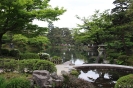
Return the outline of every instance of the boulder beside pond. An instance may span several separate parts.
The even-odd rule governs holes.
[[[73,88],[71,87],[78,88],[95,88],[91,82],[90,82],[80,79],[75,76],[70,75],[71,72],[61,71],[61,74],[64,76],[58,76],[56,72],[52,73],[48,73],[50,72],[46,70],[36,70],[34,71],[33,72],[33,76],[32,83],[31,83],[33,87],[34,88],[34,85],[36,85],[40,88]]]
[[[58,76],[56,73],[57,72],[55,72],[51,74],[46,70],[36,70],[34,71],[33,72],[33,82],[41,88],[52,88],[53,84],[59,85],[61,81],[62,82],[63,81],[63,77]]]

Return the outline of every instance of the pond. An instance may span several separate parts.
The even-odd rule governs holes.
[[[86,70],[82,69],[81,68],[79,78],[82,78],[88,81],[93,83],[94,84],[96,88],[114,88],[114,86],[116,82],[118,79],[119,78],[125,75],[129,74],[131,73],[120,71],[122,70],[118,71],[119,70],[111,71],[113,70],[109,71],[101,69],[90,69]],[[86,63],[93,63],[95,62],[97,57],[98,57],[98,51],[96,50],[92,50],[90,51],[82,49],[67,47],[63,48],[54,48],[46,50],[45,52],[50,54],[52,56],[50,57],[57,56],[58,56],[62,58],[62,62],[70,61],[71,60],[73,64],[78,65],[80,65]]]

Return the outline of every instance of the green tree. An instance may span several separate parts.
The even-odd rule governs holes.
[[[20,33],[28,37],[29,38],[30,38],[41,35],[43,36],[47,34],[46,33],[48,29],[49,28],[43,27],[38,27],[38,25],[33,25],[30,23],[28,24],[26,24],[24,28],[22,28],[24,29],[20,31],[20,30],[14,32],[16,33]]]
[[[111,26],[111,23],[109,11],[107,10],[101,13],[100,14],[99,10],[96,10],[95,13],[96,14],[94,14],[89,18],[84,18],[86,17],[82,18],[78,17],[77,18],[83,21],[83,24],[79,24],[78,26],[80,30],[81,29],[85,31],[81,33],[80,32],[79,36],[75,36],[75,40],[77,41],[77,40],[84,43],[84,44],[93,43],[98,44],[96,45],[103,43],[105,43],[107,40],[108,35],[107,33],[109,30],[109,28],[107,27]]]
[[[21,34],[15,34],[13,37],[12,43],[13,41],[16,45],[21,46],[25,46],[28,42],[28,38],[24,36]]]
[[[33,46],[41,48],[40,49],[40,50],[44,47],[46,47],[49,43],[50,45],[50,42],[48,38],[44,36],[36,36],[38,37],[29,38],[29,44]]]
[[[117,52],[122,52],[124,54],[129,55],[129,52],[131,48],[133,45],[132,41],[131,41],[133,29],[130,25],[131,25],[132,20],[130,16],[128,15],[126,14],[128,14],[128,10],[130,9],[129,7],[131,4],[132,3],[131,0],[116,0],[113,2],[115,6],[116,7],[112,9],[112,24],[113,24],[111,29],[110,31],[114,37],[115,38],[111,41],[113,42],[110,42],[110,47],[111,45],[113,49],[113,47],[115,48]]]
[[[2,37],[5,33],[9,31],[14,32],[16,32],[18,30],[20,31],[24,29],[26,25],[30,23],[35,19],[37,19],[43,21],[54,21],[59,19],[58,16],[63,14],[65,11],[62,7],[61,9],[57,7],[53,8],[48,4],[50,0],[3,0],[1,1],[0,2],[0,26],[1,24],[0,29],[0,48],[1,50],[2,42]]]
[[[60,28],[56,27],[56,28],[51,29],[48,34],[49,35],[47,35],[50,40],[52,45],[56,45],[65,44],[72,44],[73,41],[71,33],[69,29],[67,28]]]

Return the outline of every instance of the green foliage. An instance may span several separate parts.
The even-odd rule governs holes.
[[[9,72],[6,73],[1,73],[0,76],[0,88],[30,88],[31,86],[30,79],[29,78],[33,77],[30,75],[21,74],[12,72],[7,73]],[[26,86],[28,87],[23,87]]]
[[[57,56],[53,56],[52,59],[53,60],[61,60],[61,58]]]
[[[20,60],[27,59],[40,59],[39,55],[35,53],[23,53],[25,54],[21,53],[20,56]]]
[[[63,14],[66,10],[63,9],[65,8],[57,8],[59,7],[52,8],[50,4],[49,6],[49,1],[51,0],[9,0],[5,0],[0,2],[0,25],[3,25],[0,28],[0,36],[2,36],[7,32],[10,31],[14,33],[21,33],[16,36],[14,36],[13,41],[18,43],[23,44],[27,43],[27,41],[26,37],[19,35],[23,32],[27,32],[27,35],[29,35],[37,31],[38,32],[42,32],[40,29],[44,31],[46,31],[46,28],[40,28],[36,25],[33,25],[32,23],[35,19],[43,21],[54,21],[59,19],[58,16]],[[0,38],[0,42],[2,41],[2,37]],[[0,44],[0,49],[2,45],[3,44]],[[30,28],[29,26],[30,23]],[[29,30],[31,31],[26,31]],[[38,30],[39,28],[39,31]],[[19,41],[20,40],[22,41]]]
[[[128,60],[129,56],[125,55],[120,55],[118,58],[119,60],[123,60],[124,61]]]
[[[80,73],[76,70],[72,70],[70,73],[70,75],[72,75],[78,77]]]
[[[0,88],[4,88],[4,84],[6,80],[5,79],[3,76],[0,76]]]
[[[47,53],[38,53],[40,57],[40,59],[49,60],[50,59],[50,55]]]
[[[10,36],[9,36],[6,34],[4,34],[2,38],[3,43],[9,43],[11,40]]]
[[[1,49],[1,52],[2,56],[8,56],[10,51],[7,49]]]
[[[51,43],[51,44],[55,46],[55,45],[68,44],[73,44],[73,40],[70,30],[67,28],[59,28],[57,27],[51,30],[49,30],[49,33],[47,35]]]
[[[10,72],[17,71],[21,73],[31,73],[35,70],[46,70],[50,72],[55,72],[56,70],[55,64],[51,62],[46,60],[34,59],[19,60],[11,59],[0,59],[0,69],[1,67],[4,71],[5,72]]]
[[[33,46],[41,46],[46,45],[50,43],[47,37],[43,36],[36,36],[38,37],[29,38],[29,43]]]
[[[117,62],[116,60],[117,64],[122,65],[127,65],[127,61],[129,57],[130,56],[124,55],[120,55],[119,57],[118,55]]]
[[[77,18],[83,21],[83,24],[78,24],[79,30],[85,29],[84,30],[84,32],[77,34],[75,35],[77,36],[74,36],[75,41],[85,43],[89,44],[87,43],[94,43],[98,44],[105,43],[105,39],[106,40],[108,35],[107,34],[106,32],[108,31],[107,28],[108,27],[111,25],[111,20],[109,16],[110,15],[108,10],[105,10],[105,11],[101,13],[97,10],[95,11],[95,15],[94,13],[90,18],[81,18],[77,16]]]
[[[35,65],[38,61],[38,59],[28,59],[24,60],[20,60],[18,64],[19,64],[19,69],[17,70],[21,73],[25,73],[25,67],[27,70],[26,72],[28,73],[32,73],[34,71]]]
[[[115,83],[115,88],[133,88],[133,74],[131,74],[121,77],[118,79],[116,85]]]
[[[17,60],[11,59],[6,59],[2,61],[4,62],[3,67],[4,71],[6,72],[10,71],[8,72],[12,71],[11,72],[16,70],[18,65],[18,64]]]
[[[27,69],[26,72],[31,73],[35,70],[46,70],[50,72],[55,72],[56,70],[55,64],[52,63],[52,62],[45,60],[44,60],[30,59],[28,60],[20,60],[19,65],[19,71],[23,73],[24,71],[25,73],[25,67]]]
[[[31,87],[30,82],[31,81],[24,77],[15,77],[17,78],[13,78],[7,81],[5,88],[30,88]]]
[[[110,53],[109,56],[114,59],[116,59],[122,54],[118,53]]]
[[[56,70],[55,64],[49,61],[45,60],[38,60],[38,62],[33,66],[35,67],[34,70],[46,70],[52,73],[53,72],[57,71]]]
[[[10,56],[15,57],[19,57],[20,53],[21,52],[17,49],[14,49],[10,50]]]
[[[130,55],[127,61],[128,65],[129,65],[133,66],[133,54],[131,57]]]
[[[13,36],[13,40],[12,41],[17,43],[18,44],[26,45],[24,44],[28,43],[28,38],[24,36],[21,34],[16,34]]]

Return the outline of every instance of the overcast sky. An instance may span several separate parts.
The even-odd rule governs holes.
[[[48,3],[53,7],[57,7],[55,6],[61,7],[65,7],[63,8],[67,10],[63,15],[59,16],[60,20],[53,22],[54,26],[62,28],[63,27],[74,28],[78,25],[76,24],[80,24],[82,22],[75,17],[77,15],[80,17],[88,17],[92,15],[93,15],[95,10],[100,10],[100,12],[103,12],[104,10],[111,9],[115,6],[112,4],[114,0],[52,0]],[[38,25],[42,27],[47,27],[47,23],[39,21],[34,21],[33,23]]]

